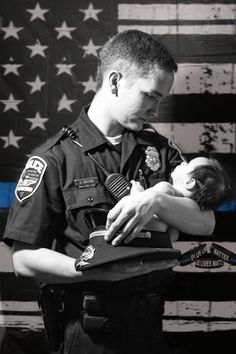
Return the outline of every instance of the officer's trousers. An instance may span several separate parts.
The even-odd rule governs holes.
[[[64,293],[64,310],[63,319],[65,331],[60,350],[60,354],[153,354],[167,354],[167,349],[162,336],[162,317],[164,310],[164,301],[163,296],[170,279],[170,270],[165,270],[156,272],[155,276],[141,277],[135,279],[101,285],[79,286],[67,289]]]

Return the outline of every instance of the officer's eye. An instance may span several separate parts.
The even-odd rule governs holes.
[[[146,92],[145,91],[145,96],[150,99],[154,99],[152,100],[156,99],[156,95],[155,97],[153,94]]]

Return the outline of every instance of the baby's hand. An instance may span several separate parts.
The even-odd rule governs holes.
[[[132,195],[133,195],[140,192],[144,191],[144,189],[140,183],[134,180],[131,180],[132,187],[130,193]]]

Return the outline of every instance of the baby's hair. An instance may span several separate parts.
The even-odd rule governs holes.
[[[192,191],[191,198],[197,202],[199,206],[202,210],[215,210],[229,195],[230,190],[231,190],[229,177],[224,167],[217,160],[213,158],[209,158],[210,162],[209,165],[202,165],[195,168],[191,173],[191,178],[195,179],[196,183]]]

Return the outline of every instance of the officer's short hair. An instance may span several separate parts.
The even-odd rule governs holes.
[[[164,70],[170,72],[177,72],[177,65],[173,57],[165,47],[157,40],[150,35],[144,32],[136,30],[128,30],[117,34],[107,41],[99,53],[99,57],[97,75],[97,89],[99,89],[102,85],[104,74],[109,70],[124,71],[132,75],[132,73],[136,76],[144,77],[148,75],[150,71],[155,65]]]
[[[229,176],[223,166],[214,158],[209,158],[210,162],[209,165],[205,165],[197,166],[190,174],[191,178],[195,179],[196,183],[192,191],[191,198],[197,202],[199,206],[202,210],[215,210],[222,202],[228,198],[231,189]]]

